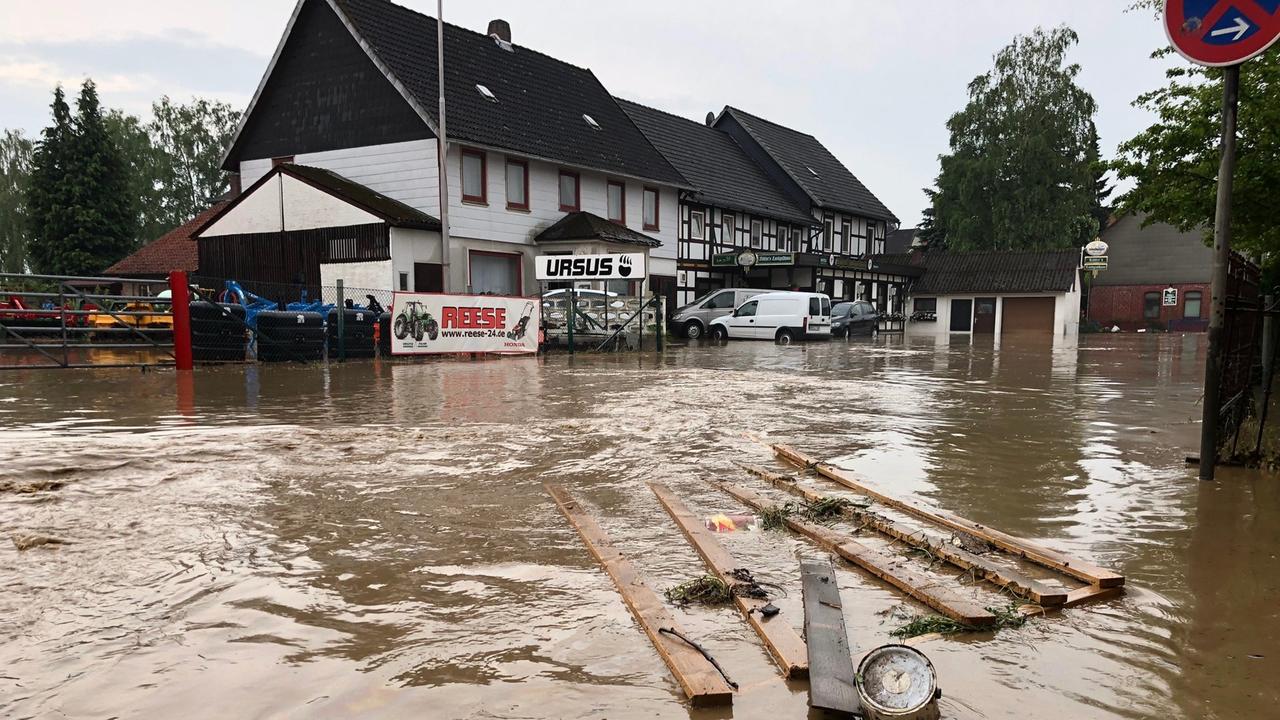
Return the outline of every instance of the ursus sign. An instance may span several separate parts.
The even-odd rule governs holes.
[[[625,253],[623,254],[591,255],[549,255],[536,257],[536,280],[543,281],[588,280],[640,280],[646,278],[646,256],[642,253]]]

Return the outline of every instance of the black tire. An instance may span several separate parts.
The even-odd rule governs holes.
[[[419,342],[423,339],[424,331],[423,323],[420,318],[412,323],[412,335],[415,341]]]
[[[696,320],[689,320],[683,327],[683,332],[686,338],[692,340],[696,340],[704,336],[704,330],[701,323]]]
[[[728,338],[727,329],[721,325],[713,325],[710,331],[710,336],[713,341],[720,343],[727,342]]]
[[[406,316],[402,314],[395,317],[394,328],[394,332],[396,339],[403,340],[409,335],[410,325]]]
[[[795,334],[793,330],[789,328],[781,328],[776,335],[776,342],[780,344],[787,345],[792,344],[795,340]]]
[[[426,324],[425,331],[428,339],[433,341],[437,339],[439,331],[439,323],[432,318],[426,321],[425,326]]]

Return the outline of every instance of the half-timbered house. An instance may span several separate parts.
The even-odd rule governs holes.
[[[898,226],[898,218],[815,137],[729,106],[713,119],[712,126],[730,136],[743,151],[796,206],[803,208],[815,225],[795,242],[795,257],[789,274],[796,289],[827,293],[834,299],[869,299],[884,312],[901,313],[907,285],[918,272],[913,269],[878,264],[873,256],[883,254],[886,234]],[[728,256],[713,257],[708,270],[713,272],[722,267],[731,273]]]

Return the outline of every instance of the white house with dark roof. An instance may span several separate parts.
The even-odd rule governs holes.
[[[244,228],[281,227],[274,243],[260,232],[228,233],[235,223],[213,222],[197,233],[203,272],[234,274],[239,279],[316,285],[344,275],[377,288],[526,295],[536,293],[533,258],[539,254],[641,249],[649,257],[649,287],[667,296],[670,308],[715,288],[744,285],[822,291],[837,299],[868,298],[895,312],[905,277],[872,261],[896,219],[817,139],[731,107],[702,124],[613,98],[591,72],[513,43],[508,24],[494,20],[486,34],[444,24],[448,243],[438,228],[399,228],[389,220],[328,208],[338,226],[289,228],[290,218],[312,210],[294,206],[303,176],[342,188],[327,201],[359,205],[375,197],[401,204],[440,225],[436,19],[383,0],[299,0],[223,161],[253,192],[227,212],[241,218],[252,210],[265,216]],[[358,258],[334,244],[350,240],[359,245]],[[254,252],[271,261],[254,263]]]
[[[439,232],[424,232],[408,245],[386,247],[392,269],[383,286],[390,289],[530,295],[535,292],[533,257],[540,252],[537,237],[570,214],[590,213],[644,238],[653,287],[671,294],[675,290],[677,192],[688,183],[649,142],[591,72],[512,43],[506,23],[494,22],[489,36],[445,23],[448,218],[450,241],[444,248]],[[282,163],[328,171],[350,184],[408,206],[436,220],[440,215],[439,201],[436,19],[383,0],[299,0],[273,57],[225,156],[224,169],[239,173],[242,185],[253,185]],[[299,268],[243,267],[262,276],[241,279],[315,283],[321,279],[314,248],[296,258]],[[305,250],[308,242],[329,242],[316,237],[296,239]],[[223,247],[235,244],[221,234]]]

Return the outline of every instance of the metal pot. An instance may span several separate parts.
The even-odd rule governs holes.
[[[863,658],[857,672],[859,698],[866,720],[938,720],[940,713],[937,705],[938,691],[935,670],[928,658],[916,649],[903,645],[891,644],[874,649]]]

